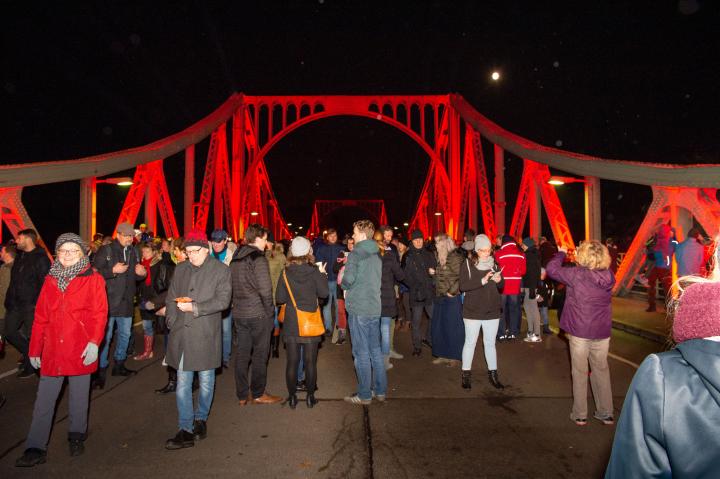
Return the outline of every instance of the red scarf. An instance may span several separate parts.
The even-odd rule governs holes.
[[[145,283],[146,287],[151,285],[151,278],[150,267],[152,259],[141,259],[141,263],[144,267],[146,271]]]

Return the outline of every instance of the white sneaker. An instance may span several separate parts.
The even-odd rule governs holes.
[[[542,340],[538,335],[532,334],[523,339],[526,342],[530,342],[534,343],[541,342]]]
[[[391,348],[389,355],[390,358],[393,359],[403,359],[404,357],[405,356],[401,354],[392,349]]]

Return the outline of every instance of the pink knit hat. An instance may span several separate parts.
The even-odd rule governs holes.
[[[673,337],[677,343],[692,339],[705,338],[715,336],[720,336],[720,283],[716,282],[693,283],[687,287],[680,298],[673,322]]]

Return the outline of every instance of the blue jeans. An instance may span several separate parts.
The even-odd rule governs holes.
[[[539,310],[541,318],[541,324],[544,326],[548,326],[549,324],[548,309],[550,309],[546,306],[539,306]]]
[[[329,279],[328,283],[329,293],[326,304],[323,307],[322,313],[325,329],[327,331],[333,331],[333,323],[331,315],[332,313],[332,307],[333,301],[335,304],[335,323],[337,323],[338,304],[337,303],[337,282],[334,280],[330,281]]]
[[[206,421],[208,417],[214,394],[215,376],[215,369],[198,371],[199,383],[198,408],[194,410],[192,394],[192,386],[194,371],[187,371],[183,370],[183,361],[184,357],[181,358],[177,374],[176,399],[177,407],[179,415],[179,428],[188,432],[192,432],[194,420],[199,420]]]
[[[118,317],[110,316],[108,320],[104,344],[100,356],[99,368],[107,368],[109,361],[108,357],[109,353],[110,344],[112,340],[115,323],[117,323],[117,343],[115,348],[114,357],[116,362],[126,361],[128,344],[131,333],[132,321],[132,317]]]
[[[502,295],[503,304],[502,306],[503,312],[501,317],[498,332],[498,337],[506,334],[513,334],[517,337],[520,333],[520,325],[522,317],[520,307],[520,294],[516,295]]]
[[[392,317],[381,317],[380,320],[381,342],[381,350],[383,355],[385,356],[389,355],[391,347],[390,342],[390,330],[392,323]]]
[[[232,315],[228,313],[228,316],[222,319],[222,359],[223,363],[229,363],[231,353],[232,341]]]
[[[358,316],[349,312],[348,325],[350,330],[352,350],[358,383],[358,395],[360,399],[367,400],[372,399],[371,385],[377,395],[386,395],[387,389],[387,379],[381,347],[380,317],[372,317]]]

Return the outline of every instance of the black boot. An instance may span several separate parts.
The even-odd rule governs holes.
[[[467,371],[463,370],[461,374],[461,378],[462,382],[461,381],[462,388],[467,389],[471,389],[471,371]]]
[[[272,336],[271,341],[272,353],[272,357],[275,358],[279,358],[279,342],[280,344],[279,336]]]
[[[176,390],[177,380],[177,372],[173,367],[168,367],[168,383],[164,387],[160,389],[156,389],[155,392],[159,394],[165,394],[177,391]]]
[[[183,430],[179,430],[176,436],[166,441],[165,449],[171,450],[175,450],[194,446],[194,437],[193,433]]]
[[[207,438],[207,426],[206,421],[200,420],[195,420],[193,427],[193,435],[195,442]]]
[[[91,388],[93,389],[97,388],[98,389],[104,389],[106,380],[106,368],[99,368],[92,376]]]
[[[289,406],[291,409],[295,409],[297,405],[298,402],[296,394],[293,394],[289,396],[287,401]]]
[[[318,402],[319,401],[315,398],[313,393],[308,393],[306,399],[307,407],[309,408],[313,408]]]
[[[113,376],[129,376],[137,373],[137,371],[128,369],[125,366],[125,361],[117,361],[114,365],[111,374]]]
[[[490,370],[489,372],[488,370],[488,375],[490,383],[496,388],[499,389],[504,389],[504,385],[500,383],[498,377],[497,370]]]

